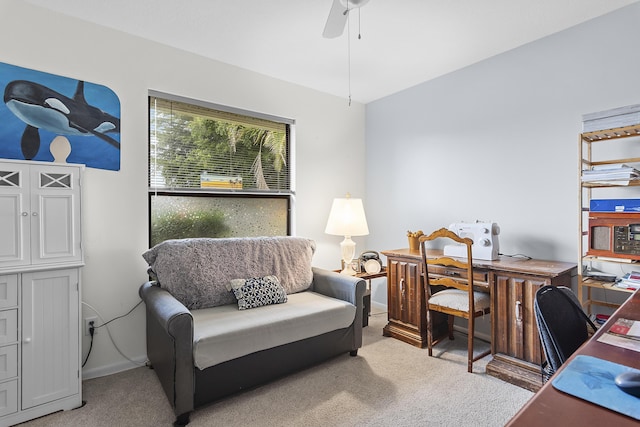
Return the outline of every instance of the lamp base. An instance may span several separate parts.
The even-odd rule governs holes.
[[[341,274],[351,275],[352,276],[356,274],[356,273],[351,266],[351,262],[355,255],[355,249],[356,245],[350,236],[345,236],[345,238],[340,244],[341,251],[342,255],[343,269],[341,272]]]
[[[353,276],[357,274],[357,273],[351,266],[351,264],[347,264],[344,269],[340,272],[340,274],[344,274],[346,275]]]

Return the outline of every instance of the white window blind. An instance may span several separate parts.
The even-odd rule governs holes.
[[[217,191],[276,193],[291,193],[291,178],[289,166],[289,123],[212,108],[197,104],[149,96],[150,144],[149,187],[158,190]]]

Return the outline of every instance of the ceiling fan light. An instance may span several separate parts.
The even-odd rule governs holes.
[[[370,0],[340,0],[341,4],[346,8],[357,8],[362,6],[366,4]]]

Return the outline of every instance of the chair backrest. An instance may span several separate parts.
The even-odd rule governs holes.
[[[544,373],[553,374],[588,338],[588,324],[595,330],[594,326],[582,309],[578,300],[569,287],[560,286],[556,287],[547,285],[540,288],[536,293],[534,304],[535,317],[539,332],[541,343],[548,363],[551,368]]]
[[[425,292],[428,299],[431,294],[431,286],[439,285],[456,288],[464,291],[468,291],[473,288],[472,246],[473,242],[470,238],[463,238],[446,228],[441,228],[428,235],[420,236],[421,253],[424,269],[424,276]],[[467,256],[466,260],[459,258],[444,257],[430,258],[427,257],[427,243],[438,239],[449,239],[457,243],[465,245]],[[454,277],[434,275],[429,275],[429,266],[455,267],[467,271],[464,275]],[[473,292],[469,292],[469,303],[470,311],[473,312]]]

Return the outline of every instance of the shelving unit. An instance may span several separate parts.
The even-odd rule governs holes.
[[[597,256],[588,254],[589,244],[589,225],[590,203],[595,190],[600,195],[616,193],[616,196],[606,198],[640,198],[640,180],[597,182],[582,182],[582,171],[591,169],[593,166],[627,164],[632,166],[640,164],[640,124],[636,125],[591,132],[581,133],[579,139],[579,243],[578,298],[589,315],[594,305],[614,309],[621,304],[614,301],[609,301],[608,295],[617,295],[619,299],[625,299],[634,291],[627,289],[616,287],[614,283],[597,280],[583,275],[584,267],[595,263],[599,265],[607,265],[610,269],[621,270],[625,268],[634,269],[637,260],[630,260],[631,256],[619,255]],[[625,212],[626,217],[635,223],[640,224],[640,212],[636,213]],[[602,152],[594,153],[594,145],[606,145],[606,155]]]

